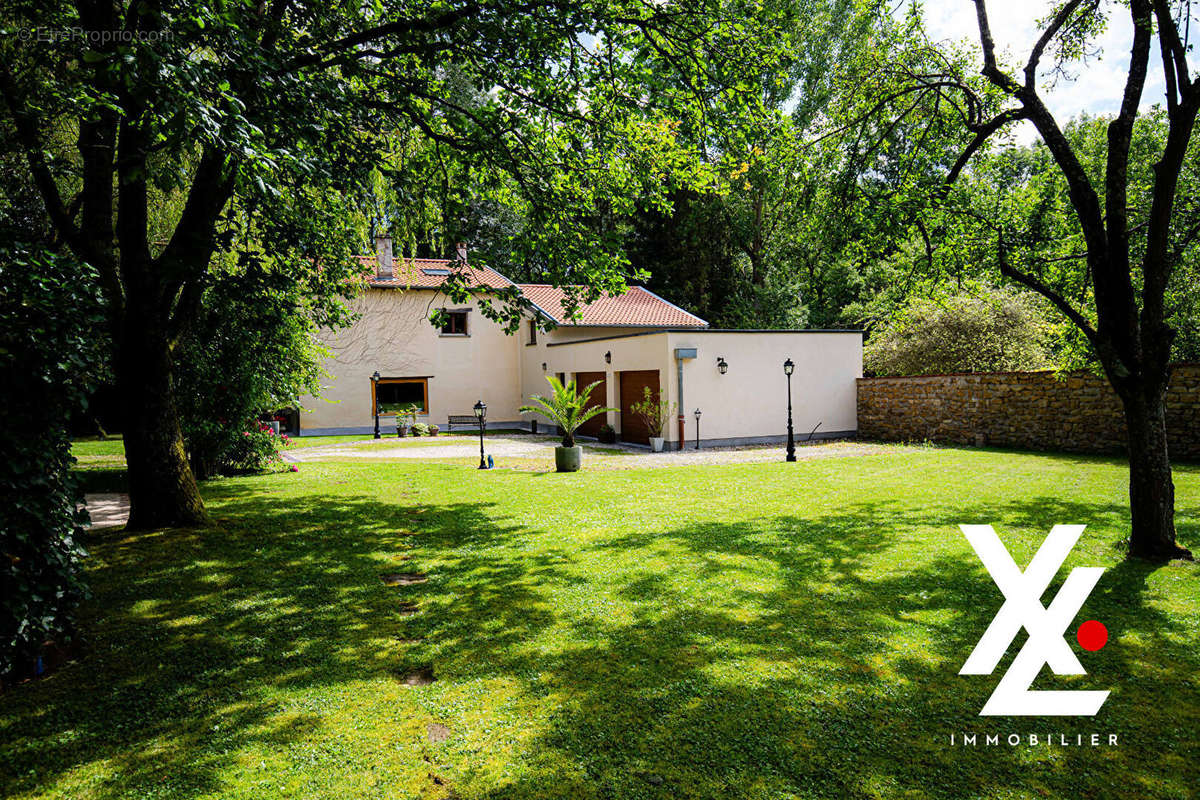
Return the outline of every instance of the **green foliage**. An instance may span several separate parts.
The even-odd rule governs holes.
[[[320,360],[324,352],[314,336],[315,317],[324,318],[319,298],[308,294],[306,284],[287,281],[271,262],[253,261],[215,274],[196,324],[189,329],[175,351],[175,390],[184,436],[193,470],[199,479],[226,472],[261,468],[277,460],[281,437],[264,435],[257,419],[288,407],[299,409],[300,396],[320,392]]]
[[[68,471],[72,462],[66,425],[71,412],[85,404],[87,392],[99,369],[104,318],[89,269],[66,258],[7,244],[0,251],[0,375],[5,419],[0,431],[0,677],[24,676],[46,641],[65,646],[75,641],[75,609],[87,593],[80,574],[80,560],[85,554],[80,538],[87,513],[75,510],[82,497]]]
[[[414,437],[427,436],[430,432],[430,426],[425,423],[416,423],[411,426],[410,435]]]
[[[284,436],[276,434],[272,427],[260,424],[252,424],[248,430],[243,430],[235,439],[235,443],[223,453],[222,471],[228,473],[242,473],[259,472],[282,461],[280,452],[288,443],[288,439]]]
[[[977,291],[914,300],[895,317],[873,332],[864,347],[864,371],[873,375],[912,375],[936,373],[1036,370],[1049,368],[1052,364],[1048,343],[1052,329],[1042,302],[1028,293],[1007,288],[997,289],[981,288]]]
[[[381,413],[386,410],[395,414],[395,422],[398,433],[402,428],[406,431],[411,427],[415,425],[417,416],[421,411],[421,406],[414,403],[408,403],[395,408],[391,408],[384,404],[380,406]]]
[[[678,405],[661,399],[647,386],[643,388],[643,399],[632,404],[629,410],[644,423],[651,437],[662,437],[666,426],[674,415]]]
[[[552,393],[549,398],[539,395],[530,396],[531,404],[523,406],[518,410],[523,413],[543,414],[563,430],[563,447],[571,447],[575,445],[574,432],[586,421],[598,415],[615,409],[589,404],[591,391],[601,382],[595,382],[578,391],[574,379],[562,383],[554,376],[545,376],[552,389]]]

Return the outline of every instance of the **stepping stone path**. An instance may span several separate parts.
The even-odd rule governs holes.
[[[439,743],[447,740],[451,738],[452,732],[449,727],[441,723],[431,723],[427,725],[427,737],[430,743]]]
[[[405,685],[414,686],[423,686],[431,684],[436,680],[433,671],[432,666],[423,666],[405,676],[402,681]]]
[[[399,605],[399,611],[402,616],[409,616],[416,615],[419,611],[419,607],[415,602],[409,601],[401,601]]]
[[[408,573],[394,573],[381,575],[381,579],[386,586],[409,586],[424,583],[428,580],[427,575],[423,573],[410,572]]]
[[[120,493],[97,493],[84,495],[84,500],[90,516],[90,521],[86,527],[94,530],[107,528],[122,527],[127,523],[130,511],[130,502],[128,494]]]

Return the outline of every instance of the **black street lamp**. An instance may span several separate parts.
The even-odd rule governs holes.
[[[783,367],[787,380],[787,409],[788,413],[787,422],[787,430],[788,434],[786,462],[796,462],[793,428],[792,412],[791,389],[791,378],[795,366],[790,357],[784,363]]]
[[[696,438],[695,449],[700,450],[700,427],[701,411],[698,407],[694,412],[694,416],[696,421]]]
[[[381,376],[379,372],[375,371],[371,377],[372,385],[372,397],[374,408],[374,439],[380,439],[379,416],[379,403],[377,395],[377,386]]]
[[[487,406],[480,400],[474,405],[473,410],[479,424],[480,434],[480,462],[479,469],[487,469],[484,452],[484,431]]]

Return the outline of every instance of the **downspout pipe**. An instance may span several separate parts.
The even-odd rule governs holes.
[[[674,353],[677,366],[677,408],[678,442],[677,449],[682,450],[685,442],[684,389],[684,379],[683,375],[684,361],[688,359],[694,359],[698,356],[696,348],[675,348]]]

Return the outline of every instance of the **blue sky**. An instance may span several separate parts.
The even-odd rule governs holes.
[[[1051,86],[1052,77],[1046,67],[1053,63],[1044,57],[1040,74],[1043,80],[1042,96],[1060,123],[1085,111],[1091,114],[1114,113],[1119,105],[1128,68],[1132,31],[1128,8],[1118,3],[1107,3],[1109,23],[1104,33],[1095,40],[1100,53],[1083,63],[1073,65],[1069,72],[1077,77],[1073,80],[1059,79]],[[1018,76],[1041,29],[1035,23],[1049,14],[1055,4],[1041,0],[989,0],[987,5],[990,24],[1001,60]],[[978,40],[975,5],[971,0],[926,0],[925,11],[928,32],[935,41],[968,39],[977,46]],[[1150,68],[1143,96],[1143,107],[1165,103],[1161,65],[1156,48],[1151,55]],[[1029,124],[1023,122],[1016,139],[1024,142],[1032,140],[1036,135]]]

